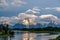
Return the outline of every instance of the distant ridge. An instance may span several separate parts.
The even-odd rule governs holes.
[[[39,23],[38,23],[35,25],[29,25],[29,28],[42,28],[50,26],[55,27],[60,27],[60,25],[56,25],[56,24],[50,22],[47,26],[46,24],[43,25]],[[26,25],[23,25],[22,23],[19,23],[15,24],[16,25],[9,27],[12,28],[26,28]]]

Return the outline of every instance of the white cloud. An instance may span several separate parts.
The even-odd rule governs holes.
[[[22,24],[27,25],[36,25],[36,22],[32,19],[28,18],[30,19],[26,19],[22,20]]]
[[[47,15],[42,15],[39,17],[43,19],[47,18],[51,18],[58,19],[57,17],[51,14],[45,14]]]
[[[43,15],[39,16],[40,19],[46,21],[52,22],[57,24],[59,21],[58,22],[59,18],[57,16],[50,14],[45,14],[47,15]]]
[[[36,18],[38,16],[29,14],[23,13],[21,13],[17,16],[21,19],[28,18]]]
[[[16,16],[12,16],[14,17],[10,17],[9,22],[13,25],[19,22],[19,18]]]
[[[18,17],[14,16],[12,17],[0,17],[0,24],[6,24],[13,25],[19,22],[17,21],[19,20]]]
[[[60,11],[60,7],[54,7],[56,8],[51,8],[57,11]]]
[[[20,6],[24,4],[28,4],[27,3],[21,0],[13,0],[11,4],[14,6]]]
[[[59,11],[60,13],[60,7],[54,7],[50,8],[52,7],[46,7],[48,8],[44,8],[48,10],[52,10]]]
[[[32,8],[34,9],[28,9],[26,12],[26,13],[31,14],[41,13],[40,12],[40,8],[36,7]]]
[[[39,22],[36,21],[36,18],[38,18],[37,16],[28,14],[21,13],[20,15],[19,13],[19,16],[7,17],[0,17],[0,23],[5,24],[13,25],[17,23],[21,23],[20,22],[25,25],[36,25],[37,23],[43,24],[47,23],[46,24],[52,21],[53,22],[56,24],[59,24],[60,23],[60,19],[56,16],[51,14],[42,15],[38,17],[40,18],[37,20],[41,19],[40,20]]]
[[[48,10],[53,9],[49,7],[48,7],[44,8]]]
[[[0,21],[9,20],[9,17],[0,17]]]
[[[32,15],[32,14],[21,13],[18,15],[18,18],[21,20],[22,20],[22,24],[24,24],[24,25],[28,25],[28,24],[37,24],[35,23],[35,19],[38,17],[36,15]],[[29,20],[29,21],[28,20]],[[29,22],[29,23],[28,23]]]
[[[22,6],[23,4],[27,4],[27,3],[21,0],[11,0],[11,2],[7,0],[0,0],[0,9],[3,10],[1,9],[6,9],[11,6],[18,7]]]
[[[10,18],[8,17],[0,17],[0,24],[9,24],[10,26],[10,21],[9,23]]]
[[[37,13],[39,13],[40,9],[37,7],[32,8],[34,9],[28,9],[26,12],[22,13],[21,12],[18,16],[20,20],[21,19],[23,24],[28,24],[28,20],[29,20],[29,24],[36,24],[35,20],[36,21],[35,19],[39,16],[34,15]]]
[[[40,9],[35,7],[32,9],[30,9],[23,13],[19,13],[18,16],[8,17],[0,17],[0,23],[6,24],[4,23],[11,25],[13,25],[17,23],[21,23],[20,22],[25,25],[30,25],[28,24],[33,25],[34,25],[38,23],[39,22],[35,19],[39,19],[37,20],[41,19],[40,20],[39,23],[43,24],[48,23],[52,21],[55,23],[56,23],[60,22],[59,20],[60,20],[57,16],[51,14],[39,15],[41,16],[34,15],[40,11]],[[48,7],[48,9],[49,9],[49,8]],[[48,22],[47,23],[47,21],[48,21]]]
[[[11,25],[13,25],[17,23],[20,23],[21,20],[21,23],[27,25],[25,24],[31,24],[29,25],[36,24],[35,20],[36,21],[35,19],[38,17],[33,13],[38,13],[39,9],[35,8],[34,7],[32,11],[35,11],[31,13],[31,11],[27,12],[27,11],[23,13],[19,13],[18,16],[8,17],[0,17],[0,23],[4,22],[2,23],[5,24],[5,23]],[[28,23],[28,22],[29,22],[30,23]]]
[[[20,19],[29,18],[36,18],[37,16],[36,17],[35,13],[39,13],[40,9],[37,7],[33,7],[35,8],[29,9],[27,11],[23,13],[19,13],[18,17],[22,18]]]
[[[6,0],[0,0],[0,8],[4,8],[8,6],[8,4]]]

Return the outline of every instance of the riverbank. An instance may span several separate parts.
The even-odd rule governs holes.
[[[0,36],[10,36],[14,35],[14,32],[11,31],[11,32],[6,33],[2,31],[1,33],[0,31]]]
[[[12,30],[11,31],[8,24],[0,24],[0,36],[7,36],[15,34],[14,33]]]
[[[60,36],[58,36],[58,37],[54,39],[49,39],[52,40],[60,40]]]
[[[25,28],[21,29],[17,28],[11,30],[15,30],[24,31],[34,32],[39,33],[56,33],[60,32],[60,28],[53,28],[49,27],[51,28]]]

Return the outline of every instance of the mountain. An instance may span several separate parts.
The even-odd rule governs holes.
[[[25,28],[27,26],[20,23],[18,23],[16,24],[15,25],[10,27],[11,28]]]
[[[29,25],[30,28],[41,28],[42,26],[42,25],[38,23],[35,25]]]
[[[26,25],[20,24],[22,23],[19,23],[15,24],[16,25],[9,27],[12,28],[26,28]],[[40,25],[42,24],[38,23],[35,25],[29,25],[29,28],[41,28],[46,26],[44,25]]]
[[[52,26],[53,27],[58,26],[54,23],[50,22],[47,26]]]
[[[60,26],[60,25],[56,25],[55,23],[51,23],[51,21],[48,25],[44,24],[43,25],[39,23],[38,23],[35,25],[29,25],[29,28],[42,28],[50,26],[55,27],[56,27]],[[13,26],[9,28],[26,28],[26,25],[23,25],[22,23],[18,23]]]
[[[47,26],[58,27],[60,27],[60,24],[58,24],[50,22]]]

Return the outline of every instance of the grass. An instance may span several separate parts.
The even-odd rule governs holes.
[[[9,33],[9,34],[4,32],[0,32],[0,36],[11,36],[15,34],[13,32]]]
[[[42,30],[37,31],[33,30],[23,30],[21,31],[26,31],[36,33],[58,33],[60,31],[52,31],[44,30],[40,31]]]
[[[7,36],[13,36],[13,34],[2,34],[1,32],[0,36],[6,37]]]

